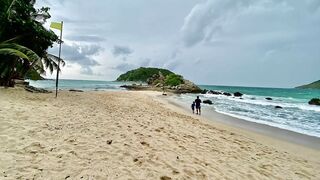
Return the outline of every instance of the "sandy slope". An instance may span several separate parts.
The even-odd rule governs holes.
[[[209,125],[190,116],[168,109],[164,103],[155,100],[149,95],[145,95],[141,92],[96,92],[76,93],[62,92],[57,100],[50,94],[32,94],[18,89],[0,89],[0,179],[33,179],[166,179],[291,179],[320,179],[320,156],[312,158],[305,158],[276,148],[239,133]]]

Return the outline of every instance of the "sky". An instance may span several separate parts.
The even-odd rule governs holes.
[[[62,57],[66,62],[66,66],[62,68],[61,79],[114,80],[121,74],[129,70],[143,66],[165,68],[181,75],[197,84],[267,87],[293,87],[320,79],[320,0],[315,0],[155,0],[38,0],[36,7],[49,6],[51,17],[44,26],[49,27],[50,22],[64,21]],[[58,54],[58,48],[56,45],[48,51],[53,54]],[[55,75],[46,74],[48,78],[54,78]],[[57,35],[60,32],[54,30]]]

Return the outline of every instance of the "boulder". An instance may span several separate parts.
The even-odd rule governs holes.
[[[279,106],[275,106],[275,109],[282,109],[284,107]]]
[[[202,91],[198,86],[191,82],[192,81],[186,80],[184,78],[184,80],[183,84],[178,85],[176,88],[175,94],[176,93],[201,93]]]
[[[204,100],[203,103],[205,104],[209,104],[210,105],[214,103],[210,100]]]
[[[24,89],[29,92],[36,93],[52,93],[52,92],[42,88],[37,88],[32,86],[27,85]]]
[[[222,94],[226,96],[231,96],[231,93],[225,92]]]
[[[85,92],[83,90],[73,89],[68,90],[71,92]]]
[[[216,91],[210,90],[206,93],[211,94],[219,95],[223,93]]]
[[[235,92],[234,95],[236,97],[241,97],[243,94],[239,92]]]
[[[209,90],[203,89],[201,93],[202,94],[206,94],[208,91]]]
[[[268,100],[272,100],[272,98],[268,97],[264,99]]]
[[[307,103],[311,105],[316,105],[320,106],[320,98],[314,98],[312,99]]]
[[[29,82],[23,80],[17,79],[15,79],[14,82],[15,86],[18,87],[23,87],[24,89],[24,87],[29,85]]]

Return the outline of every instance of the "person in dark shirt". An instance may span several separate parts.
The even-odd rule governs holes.
[[[201,115],[201,102],[202,102],[200,98],[199,97],[198,95],[196,100],[195,98],[196,113],[197,114]]]
[[[192,105],[191,103],[191,108],[194,115],[195,106],[195,102],[193,101]]]

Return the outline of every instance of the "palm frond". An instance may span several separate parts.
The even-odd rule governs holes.
[[[28,54],[27,56],[25,53],[24,53],[18,50],[11,48],[0,48],[0,54],[5,55],[10,55],[19,57],[23,59],[29,60]]]
[[[42,59],[43,63],[47,70],[48,68],[51,74],[52,72],[53,74],[53,71],[58,69],[59,59],[57,56],[50,54],[46,54]],[[61,66],[65,66],[65,61],[61,59],[60,60],[60,64]],[[60,67],[59,69],[59,73],[61,71]]]
[[[33,51],[30,49],[24,46],[14,43],[0,43],[0,49],[16,49],[14,50],[19,51],[23,53],[28,57],[27,59],[32,62],[36,61],[40,61],[41,58]]]

